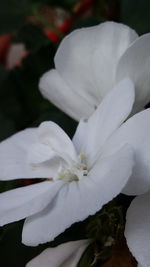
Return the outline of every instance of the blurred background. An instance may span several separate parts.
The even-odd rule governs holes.
[[[49,69],[53,67],[53,59],[58,46],[63,37],[74,29],[87,26],[91,26],[109,20],[125,23],[136,30],[139,35],[146,33],[150,31],[150,1],[146,0],[36,0],[1,0],[0,3],[0,141],[8,137],[16,132],[25,128],[37,126],[44,120],[51,120],[57,123],[71,136],[72,136],[76,127],[76,122],[74,121],[42,97],[38,89],[38,84],[40,76]],[[32,258],[45,248],[47,245],[32,248],[21,245],[21,231],[23,222],[12,224],[0,229],[0,266],[5,267],[23,267]],[[2,192],[20,185],[27,185],[33,181],[27,180],[21,180],[12,182],[0,182],[0,191]],[[56,244],[63,240],[70,240],[75,228],[65,233],[65,237],[60,237],[52,245]],[[83,233],[78,230],[78,235],[82,237]]]

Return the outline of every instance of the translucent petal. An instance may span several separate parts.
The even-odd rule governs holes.
[[[63,185],[63,182],[61,181],[54,182],[50,181],[46,181],[44,182],[38,183],[36,184],[23,187],[8,191],[0,194],[0,226],[9,223],[20,220],[26,217],[36,213],[40,211],[46,207],[53,199]]]
[[[117,68],[116,77],[117,81],[119,81],[126,77],[130,77],[133,81],[135,85],[135,94],[136,98],[135,103],[133,108],[133,112],[135,113],[143,109],[146,104],[150,101],[150,85],[149,87],[150,81],[150,52],[149,54],[150,46],[150,35],[149,33],[144,35],[139,38],[134,42],[131,45],[125,52],[120,59]]]
[[[75,241],[64,243],[58,246],[53,248],[49,248],[43,251],[42,253],[32,260],[25,266],[28,267],[73,267],[77,266],[77,264],[83,252],[87,246],[89,242],[86,240],[78,240],[80,241]]]
[[[150,137],[149,139],[150,133],[150,109],[146,110],[141,112],[135,115],[129,119],[112,135],[103,148],[102,155],[110,155],[120,148],[124,144],[129,144],[133,147],[135,156],[135,163],[132,175],[126,186],[122,192],[129,195],[136,195],[141,194],[147,192],[150,188]]]

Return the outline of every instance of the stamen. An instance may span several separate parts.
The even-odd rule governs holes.
[[[79,181],[79,179],[76,175],[69,172],[65,172],[67,173],[61,173],[58,175],[58,179],[61,180],[63,180],[69,182],[75,181]]]
[[[81,152],[78,157],[77,161],[72,161],[70,165],[71,166],[61,166],[61,168],[59,169],[57,177],[56,176],[55,180],[63,180],[67,182],[78,181],[83,178],[83,177],[88,175],[88,172],[87,167],[85,162],[85,158],[86,158],[84,153],[82,152]]]
[[[81,160],[84,160],[85,159],[85,155],[84,152],[81,152],[80,155]]]

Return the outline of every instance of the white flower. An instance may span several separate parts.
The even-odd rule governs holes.
[[[77,266],[78,263],[82,254],[88,245],[90,243],[86,240],[82,240],[78,241],[74,241],[65,243],[53,248],[49,248],[45,250],[39,255],[35,258],[30,261],[26,266],[27,267],[73,267]]]
[[[136,96],[134,108],[134,113],[143,109],[146,104],[150,101],[150,90],[149,86],[150,82],[150,34],[146,34],[139,38],[134,30],[125,25],[113,22],[106,22],[93,27],[79,29],[74,31],[62,40],[54,59],[55,65],[55,69],[50,70],[42,76],[39,86],[43,96],[47,98],[59,108],[75,119],[79,120],[84,117],[86,118],[93,113],[94,110],[99,104],[110,89],[115,86],[118,82],[127,77],[130,77],[135,84]]]
[[[27,129],[7,139],[0,144],[0,179],[4,180],[24,178],[47,178],[46,181],[36,184],[16,189],[0,194],[0,226],[27,217],[24,224],[22,237],[23,243],[32,246],[52,240],[67,228],[74,223],[82,220],[100,210],[103,205],[119,194],[122,190],[127,194],[143,193],[150,188],[150,164],[149,160],[150,156],[150,109],[144,111],[134,116],[123,123],[130,113],[134,100],[134,92],[133,83],[128,79],[126,79],[110,92],[103,101],[87,122],[82,121],[80,122],[72,141],[59,126],[52,122],[45,122],[41,124],[39,128]]]
[[[138,262],[138,267],[149,267],[150,265],[150,192],[147,193],[142,195],[135,198],[132,202],[127,212],[126,223],[125,234],[129,248],[134,256]]]

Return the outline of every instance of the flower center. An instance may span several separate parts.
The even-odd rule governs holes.
[[[80,156],[79,154],[77,162],[72,161],[72,164],[70,166],[66,167],[63,167],[62,165],[60,172],[59,170],[58,175],[56,179],[57,180],[63,180],[68,182],[77,181],[81,180],[84,176],[87,176],[88,172],[88,170],[85,161],[85,155],[84,153],[80,153]]]

